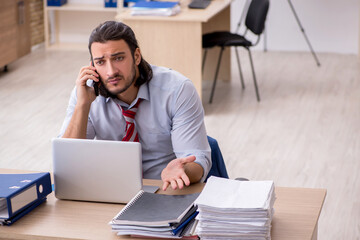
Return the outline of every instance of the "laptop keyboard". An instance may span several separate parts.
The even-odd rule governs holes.
[[[204,9],[210,4],[211,0],[192,0],[188,6],[189,8],[200,9]]]

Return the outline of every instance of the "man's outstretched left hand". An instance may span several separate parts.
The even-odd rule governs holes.
[[[189,186],[190,184],[190,180],[188,176],[185,172],[185,166],[187,163],[191,163],[195,161],[197,157],[193,156],[187,156],[189,157],[179,158],[175,159],[168,163],[168,165],[163,170],[161,174],[161,178],[163,182],[163,187],[161,188],[165,191],[168,187],[170,185],[174,190],[178,188],[181,189],[185,186],[183,185]]]

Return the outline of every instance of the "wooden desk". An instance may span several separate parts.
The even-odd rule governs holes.
[[[149,16],[131,16],[131,9],[126,9],[116,16],[116,20],[123,22],[131,27],[134,31],[139,43],[144,58],[151,64],[169,67],[181,73],[190,79],[194,84],[201,98],[202,90],[202,79],[213,79],[215,72],[215,67],[218,59],[219,49],[215,49],[208,52],[204,75],[202,77],[202,34],[217,30],[230,30],[230,6],[231,0],[215,0],[205,9],[197,10],[187,8],[189,0],[181,0],[181,12],[177,15],[169,17]],[[226,49],[223,56],[219,78],[225,80],[230,80],[230,50]]]
[[[111,231],[111,226],[107,223],[122,209],[123,205],[119,204],[110,204],[57,200],[52,192],[49,196],[47,202],[41,205],[9,227],[7,226],[0,226],[0,239],[29,239],[33,240],[54,239],[128,239],[130,237],[118,237],[115,233]],[[277,199],[275,203],[275,213],[272,224],[272,240],[313,240],[317,239],[317,223],[326,194],[326,190],[322,189],[290,188],[277,187],[275,189]],[[201,191],[203,184],[195,184],[188,188],[180,191],[169,190],[166,194],[182,194]],[[157,180],[145,180],[145,183],[160,186],[161,182]],[[24,171],[0,169],[0,173],[18,173]]]

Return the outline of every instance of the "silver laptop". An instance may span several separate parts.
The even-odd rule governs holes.
[[[54,174],[55,196],[60,199],[121,203],[126,203],[134,197],[142,187],[142,160],[141,147],[140,143],[132,142],[74,139],[57,138],[52,140],[53,170]]]

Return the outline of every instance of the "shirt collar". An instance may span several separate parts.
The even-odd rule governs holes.
[[[140,86],[137,97],[136,101],[138,98],[142,98],[141,99],[149,101],[150,100],[149,97],[149,91],[148,82],[144,83]]]
[[[149,91],[148,82],[144,83],[140,86],[136,99],[130,104],[130,108],[131,107],[137,103],[138,99],[141,99],[149,101]],[[111,97],[108,97],[105,100],[107,104],[110,101]],[[120,102],[128,107],[129,105],[117,99],[116,100]]]

